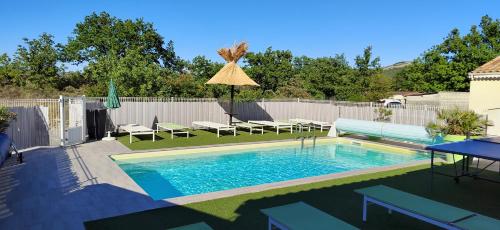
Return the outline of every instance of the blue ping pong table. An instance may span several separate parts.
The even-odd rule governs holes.
[[[490,179],[478,176],[481,173],[496,162],[500,162],[500,138],[487,138],[448,143],[427,146],[426,149],[431,151],[431,171],[432,175],[437,174],[453,177],[458,184],[460,177],[469,176],[477,179],[481,179],[497,183],[500,183],[500,181]],[[453,154],[453,160],[455,175],[446,174],[441,172],[434,171],[434,160],[435,152],[445,153],[449,153]],[[470,171],[470,157],[475,158],[479,158],[491,161],[491,163],[487,164],[483,167],[479,169],[479,160],[477,164],[475,172]],[[455,160],[455,155],[462,155],[463,159],[461,163],[461,169],[459,169]]]

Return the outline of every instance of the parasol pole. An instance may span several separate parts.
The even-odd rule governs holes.
[[[230,103],[229,120],[229,125],[232,125],[233,124],[232,120],[233,116],[233,108],[234,92],[235,86],[233,85],[231,85]]]

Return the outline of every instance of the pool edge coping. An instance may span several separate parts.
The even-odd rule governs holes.
[[[189,154],[204,153],[212,151],[235,150],[243,150],[246,148],[273,147],[277,147],[285,145],[300,145],[301,141],[294,139],[288,139],[286,140],[279,140],[260,142],[250,142],[226,144],[219,144],[213,145],[181,147],[160,149],[144,150],[108,155],[113,161],[120,160],[126,160],[144,158],[151,158],[168,156]],[[389,144],[357,139],[348,137],[322,137],[317,139],[316,143],[320,143],[335,142],[352,144],[355,143],[361,143],[361,146],[365,146],[373,149],[395,151],[405,151],[401,153],[411,153],[422,152],[422,149],[416,149],[403,146],[398,146]],[[314,140],[308,139],[304,142],[310,145]]]

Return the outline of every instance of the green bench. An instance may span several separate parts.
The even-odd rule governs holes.
[[[449,205],[408,193],[382,185],[379,185],[355,190],[355,191],[363,196],[363,221],[367,221],[367,207],[369,203],[377,204],[388,209],[390,213],[394,211],[410,216],[445,229],[459,229],[500,230],[500,221],[495,219]]]
[[[260,210],[268,217],[268,229],[271,230],[273,226],[283,230],[330,230],[334,229],[339,230],[352,230],[359,229],[326,213],[303,202],[294,203]]]

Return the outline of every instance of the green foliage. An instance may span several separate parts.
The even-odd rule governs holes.
[[[16,115],[14,112],[10,112],[6,107],[0,106],[0,133],[2,133],[6,131],[6,130],[9,126],[10,121],[16,119]]]
[[[111,77],[115,81],[119,95],[127,97],[134,96],[145,96],[154,95],[158,90],[159,84],[155,83],[163,74],[163,70],[158,63],[153,62],[149,62],[145,56],[140,54],[140,51],[136,50],[128,50],[124,57],[120,58],[116,55],[111,54],[101,57],[95,62],[91,62],[84,70],[84,75],[86,75],[91,82],[87,90],[87,95],[94,96],[107,95],[107,85]]]
[[[141,19],[119,19],[105,12],[89,14],[83,21],[76,24],[72,35],[65,44],[55,44],[52,35],[44,33],[34,40],[25,39],[12,58],[5,54],[0,55],[0,82],[4,88],[1,94],[10,97],[47,96],[83,94],[90,96],[105,96],[107,92],[107,84],[111,78],[116,82],[118,93],[122,96],[197,97],[229,98],[229,87],[222,85],[206,85],[205,82],[213,76],[223,67],[222,63],[212,61],[203,56],[197,56],[190,61],[181,59],[176,55],[173,41],[166,42],[152,24]],[[468,89],[467,73],[483,63],[500,54],[500,21],[484,16],[479,26],[473,26],[467,35],[461,36],[458,30],[453,30],[442,43],[432,48],[397,73],[382,70],[379,57],[375,57],[370,46],[354,59],[354,66],[350,66],[343,54],[314,58],[303,56],[294,57],[290,50],[274,50],[270,47],[262,52],[250,52],[245,55],[242,66],[248,75],[261,85],[260,87],[244,88],[236,88],[236,100],[252,100],[262,98],[291,97],[361,101],[374,101],[387,97],[394,90],[406,90],[432,92],[444,90],[463,91]],[[83,65],[83,71],[65,71],[64,64]]]
[[[36,39],[31,40],[26,38],[23,39],[25,45],[19,45],[12,61],[7,56],[0,57],[1,63],[0,71],[3,76],[0,78],[13,84],[19,86],[24,86],[30,88],[47,88],[55,86],[58,76],[59,69],[56,64],[58,60],[58,53],[53,40],[53,36],[45,33],[43,33]]]
[[[500,22],[498,19],[494,20],[488,16],[483,16],[479,26],[472,26],[468,34],[461,36],[458,29],[453,29],[444,40],[441,44],[434,46],[420,57],[415,60],[396,76],[396,89],[425,92],[452,91],[468,91],[469,87],[468,73],[488,61],[500,55]]]
[[[244,62],[249,66],[245,70],[255,81],[261,85],[260,90],[264,92],[269,90],[274,92],[280,87],[286,85],[290,79],[294,76],[295,71],[292,64],[293,56],[290,50],[274,50],[270,47],[263,53],[256,53],[250,52],[245,55]]]
[[[365,95],[366,100],[371,101],[377,101],[381,99],[386,98],[391,95],[392,90],[393,86],[393,79],[384,75],[378,74],[377,75],[373,75],[368,77],[368,86],[367,91]]]
[[[355,61],[355,68],[358,79],[362,84],[363,88],[364,87],[368,86],[368,82],[367,78],[376,74],[379,74],[382,70],[380,64],[380,58],[378,57],[372,59],[372,48],[373,47],[369,46],[364,50],[363,56],[356,56]]]
[[[352,73],[352,69],[348,64],[344,55],[337,55],[334,57],[325,57],[314,59],[303,56],[295,58],[294,63],[295,67],[298,71],[294,82],[301,83],[296,86],[304,89],[304,87],[313,98],[334,98],[342,100],[346,100],[348,96],[344,95],[342,91],[342,87],[348,87],[351,85]],[[303,78],[302,82],[299,81]]]
[[[373,120],[376,121],[385,122],[389,122],[391,119],[392,114],[393,114],[391,109],[383,107],[378,107],[380,108],[376,108],[374,111],[377,115],[377,117]]]
[[[438,123],[429,123],[426,127],[430,135],[435,136],[438,134],[447,135],[465,135],[469,139],[471,135],[484,135],[488,122],[484,119],[478,114],[473,111],[466,111],[456,108],[452,109],[444,110],[438,112]]]
[[[105,56],[114,55],[118,58],[125,57],[129,50],[134,50],[150,62],[157,62],[163,57],[173,57],[169,50],[163,48],[164,43],[163,39],[156,31],[151,23],[144,22],[142,19],[130,20],[122,20],[112,16],[105,12],[99,14],[93,13],[85,18],[83,22],[77,23],[73,33],[76,37],[70,37],[66,45],[59,45],[63,51],[63,58],[67,61],[78,63],[89,62],[96,62]],[[165,60],[169,62],[172,60]]]

